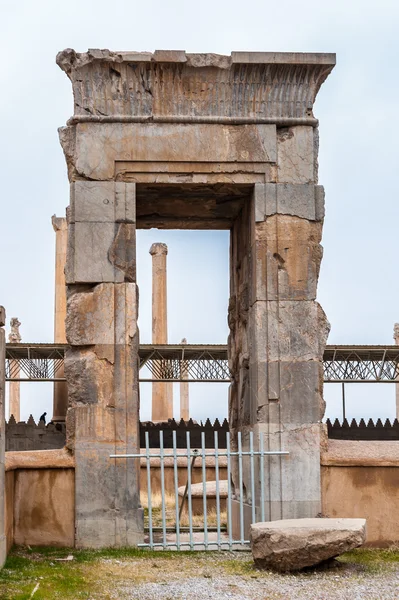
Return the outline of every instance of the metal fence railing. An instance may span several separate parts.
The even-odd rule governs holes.
[[[249,510],[251,522],[265,521],[265,507],[266,499],[265,482],[266,462],[269,456],[286,456],[288,452],[281,450],[265,450],[263,435],[257,437],[257,449],[254,449],[254,436],[252,431],[246,439],[248,448],[243,450],[242,434],[238,432],[235,450],[231,446],[230,432],[226,433],[226,449],[219,448],[218,431],[214,431],[214,448],[207,447],[205,433],[201,432],[201,448],[191,448],[190,431],[186,431],[186,449],[177,448],[176,430],[172,432],[172,450],[165,449],[163,431],[159,432],[159,450],[150,448],[149,432],[145,432],[145,452],[138,454],[113,454],[109,458],[121,460],[145,460],[146,470],[146,486],[142,485],[141,502],[144,509],[144,542],[138,546],[153,549],[231,549],[249,544],[244,527],[244,512]],[[255,507],[255,488],[258,501]]]

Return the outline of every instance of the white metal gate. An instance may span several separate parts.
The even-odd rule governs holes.
[[[182,450],[177,448],[176,439],[176,431],[173,431],[173,447],[170,452],[164,448],[163,431],[160,431],[160,449],[149,449],[149,432],[145,433],[146,448],[143,454],[110,455],[110,458],[145,461],[147,490],[142,490],[142,501],[145,511],[144,543],[138,546],[153,549],[229,549],[250,544],[244,533],[244,467],[246,480],[250,487],[251,511],[251,522],[265,521],[265,462],[269,456],[282,456],[290,454],[282,450],[276,451],[264,450],[264,440],[262,435],[259,436],[257,450],[254,449],[254,434],[249,432],[249,447],[244,452],[241,431],[237,436],[237,450],[231,450],[230,432],[226,434],[226,449],[218,449],[218,431],[214,432],[214,449],[205,449],[205,432],[201,433],[201,449],[191,449],[190,432],[186,432],[186,448]],[[200,459],[201,463],[199,470],[200,478],[198,484],[202,493],[193,492],[193,468]],[[232,500],[237,500],[238,512],[238,522],[234,523],[236,534],[233,539]],[[238,489],[233,490],[232,479],[233,460],[238,479]],[[173,483],[165,481],[165,467],[173,473]],[[255,506],[255,485],[259,487],[259,511]],[[157,477],[160,493],[154,491],[154,472],[158,468]],[[210,462],[214,473],[214,480],[207,480],[207,472],[210,468]],[[184,472],[185,486],[178,485],[182,478],[180,471]],[[226,471],[226,481],[220,478],[221,469]],[[208,492],[212,483],[212,495]],[[210,503],[214,504],[214,509],[210,510]],[[154,459],[158,460],[154,470]],[[249,474],[247,471],[249,461]]]

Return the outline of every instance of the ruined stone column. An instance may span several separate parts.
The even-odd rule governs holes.
[[[396,392],[396,417],[399,421],[399,381],[395,384]],[[399,323],[395,323],[394,326],[394,335],[393,337],[396,345],[399,345]]]
[[[6,559],[7,549],[5,530],[5,359],[6,341],[4,328],[6,321],[6,316],[4,307],[0,305],[0,569],[4,564]]]
[[[141,542],[143,534],[143,514],[139,498],[139,461],[110,458],[112,454],[133,454],[139,452],[139,411],[138,361],[139,336],[137,324],[138,312],[138,295],[136,283],[135,246],[135,183],[88,181],[71,181],[71,196],[66,273],[67,299],[66,336],[71,348],[66,352],[65,371],[68,386],[67,445],[75,454],[76,546],[81,547],[131,546]]]
[[[16,422],[20,422],[20,381],[13,381],[9,383],[9,418],[12,414]],[[9,342],[13,344],[20,343],[22,339],[19,330],[21,324],[17,318],[11,318],[10,322],[11,330],[9,337]],[[18,379],[20,374],[19,362],[15,360],[11,360],[10,369],[14,378]]]
[[[55,300],[54,323],[54,343],[66,344],[65,322],[66,314],[66,294],[65,269],[67,250],[67,222],[66,218],[53,216],[52,221],[53,228],[56,234],[55,273]],[[66,382],[55,382],[53,394],[53,422],[61,422],[65,421],[68,404],[67,386]],[[64,365],[57,371],[56,376],[60,378],[64,377]]]
[[[190,417],[189,414],[189,385],[188,381],[180,381],[180,419],[183,419],[184,421],[188,421]],[[188,379],[188,369],[187,362],[183,359],[181,363],[181,379]],[[182,345],[186,345],[187,343],[186,338],[183,338],[181,342]]]
[[[150,249],[150,253],[152,256],[152,344],[168,344],[167,325],[167,257],[168,249],[166,244],[162,243],[153,243]],[[154,382],[152,385],[152,421],[166,421],[173,418],[173,383]]]

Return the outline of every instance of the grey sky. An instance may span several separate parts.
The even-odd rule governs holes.
[[[53,340],[54,236],[50,219],[52,214],[63,215],[69,198],[65,164],[56,131],[72,114],[72,85],[55,64],[56,52],[69,46],[80,52],[92,47],[125,50],[185,49],[190,52],[229,53],[233,50],[337,52],[337,66],[323,86],[315,104],[315,116],[320,119],[320,182],[326,187],[326,217],[323,240],[324,254],[318,295],[332,325],[329,343],[392,343],[393,322],[399,319],[399,282],[397,274],[398,222],[397,196],[399,127],[396,114],[399,85],[397,76],[399,5],[395,0],[335,2],[286,0],[242,3],[230,0],[124,2],[35,0],[15,2],[1,0],[0,45],[2,51],[0,111],[1,132],[0,161],[1,174],[0,235],[1,264],[0,301],[7,309],[8,317],[19,316],[24,341],[49,341]],[[176,342],[184,335],[192,342],[225,342],[227,334],[226,314],[228,281],[228,236],[224,233],[178,233],[150,231],[139,235],[140,327],[143,341],[150,341],[150,257],[147,251],[153,241],[165,241],[169,246],[169,340]],[[348,416],[394,416],[394,387],[381,385],[348,389]],[[225,416],[227,404],[225,389],[191,385],[193,417]],[[27,383],[22,389],[22,418],[32,412],[36,418],[47,408],[51,414],[51,393],[47,387]],[[337,390],[326,390],[330,415],[338,415]],[[143,417],[148,418],[148,390],[143,390]]]

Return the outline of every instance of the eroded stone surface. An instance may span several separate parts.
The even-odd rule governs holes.
[[[72,186],[67,268],[66,272],[70,295],[68,334],[73,342],[65,367],[70,388],[71,407],[67,417],[76,459],[76,540],[78,545],[125,545],[138,540],[143,518],[139,508],[137,471],[125,462],[109,463],[109,452],[138,452],[138,357],[137,306],[131,299],[131,286],[135,279],[135,222],[144,227],[231,228],[231,295],[229,303],[229,360],[234,379],[230,391],[229,410],[233,449],[237,443],[237,432],[242,431],[244,448],[248,447],[250,431],[264,435],[266,446],[279,450],[287,444],[290,457],[270,457],[265,475],[270,518],[313,516],[320,512],[320,416],[323,412],[320,367],[327,328],[326,318],[315,301],[321,254],[320,240],[324,209],[324,194],[317,182],[318,135],[312,109],[317,91],[333,67],[336,58],[330,55],[266,53],[233,53],[231,57],[187,54],[181,51],[158,51],[153,54],[93,50],[81,55],[69,49],[59,54],[56,61],[72,81],[76,113],[60,134]],[[259,512],[260,496],[258,486],[252,499],[248,461],[244,461],[243,500]],[[93,290],[103,283],[114,288],[113,311],[97,298]],[[112,321],[109,335],[101,318],[94,317],[93,302],[97,302],[99,315]],[[237,465],[233,465],[233,485],[239,502]],[[140,203],[136,213],[136,185]]]
[[[303,126],[295,126],[297,127],[282,128],[278,129],[277,133],[278,145],[278,183],[292,183],[297,184],[316,183],[315,178],[315,163],[318,157],[315,157],[314,132],[313,127]]]
[[[284,572],[298,570],[318,564],[362,545],[366,539],[366,519],[327,519],[294,519],[251,524],[251,545],[253,557],[257,566]]]

